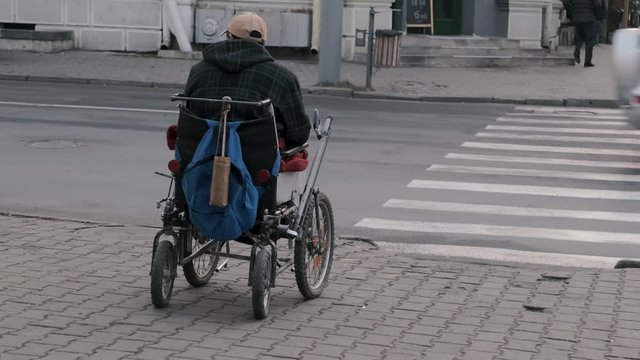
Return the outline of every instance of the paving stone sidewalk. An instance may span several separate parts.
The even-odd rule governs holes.
[[[640,270],[546,268],[504,264],[482,264],[387,253],[363,242],[339,240],[330,285],[319,299],[304,301],[296,289],[294,277],[288,272],[278,278],[269,317],[262,321],[253,320],[247,279],[248,263],[234,260],[205,287],[190,288],[179,272],[170,306],[157,310],[150,303],[149,282],[151,240],[156,229],[149,228],[0,215],[0,341],[0,359],[14,360],[27,359],[327,359],[468,359],[473,360],[640,359]]]
[[[610,45],[602,45],[595,49],[594,61],[597,67],[587,68],[580,66],[505,68],[375,68],[372,81],[373,91],[353,91],[349,89],[317,88],[318,76],[318,64],[314,61],[277,60],[296,73],[305,91],[331,95],[431,101],[529,103],[527,104],[617,107]],[[170,87],[182,90],[190,69],[196,60],[159,57],[154,54],[140,54],[105,52],[75,51],[59,53],[36,53],[16,51],[2,51],[0,55],[0,79],[23,80],[73,81],[101,84],[122,84]],[[364,87],[366,79],[366,65],[344,62],[341,66],[341,79],[357,87]]]

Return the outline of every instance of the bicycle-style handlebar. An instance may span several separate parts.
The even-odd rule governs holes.
[[[171,101],[194,101],[199,102],[220,103],[235,104],[244,105],[259,106],[257,107],[267,106],[271,104],[271,100],[267,99],[259,101],[246,101],[232,100],[231,98],[227,97],[220,99],[199,98],[193,97],[185,97],[183,93],[178,93],[171,96]]]

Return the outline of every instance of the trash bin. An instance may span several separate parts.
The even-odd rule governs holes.
[[[615,32],[613,37],[612,54],[613,67],[618,99],[621,104],[629,104],[631,95],[631,90],[640,85],[640,29],[620,29]]]
[[[399,55],[400,47],[400,40],[402,35],[402,31],[392,30],[387,30],[379,29],[375,31],[375,37],[376,39],[374,53],[374,62],[376,66],[399,66],[400,53]]]

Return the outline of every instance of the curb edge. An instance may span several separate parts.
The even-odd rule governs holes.
[[[344,88],[318,87],[313,86],[300,89],[304,94],[333,96],[338,97],[360,99],[429,102],[454,103],[469,103],[480,104],[484,103],[495,104],[512,104],[527,105],[581,107],[620,108],[618,101],[613,99],[577,99],[573,98],[559,99],[542,99],[538,98],[524,99],[493,97],[447,96],[396,95],[396,94],[362,91]],[[142,87],[182,89],[185,84],[121,80],[78,78],[18,75],[6,75],[0,74],[0,80],[46,82],[54,82],[97,85],[132,86]]]

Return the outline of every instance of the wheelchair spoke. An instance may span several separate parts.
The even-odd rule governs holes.
[[[222,242],[218,242],[211,246],[210,239],[206,238],[203,234],[196,233],[195,235],[189,235],[185,240],[191,242],[191,249],[190,254],[200,254],[183,265],[183,269],[186,280],[193,286],[197,287],[205,285],[212,276],[216,269],[217,264],[220,257],[219,255],[214,255],[213,252],[217,252],[222,248],[223,244]],[[200,253],[200,252],[208,243],[210,247]]]

